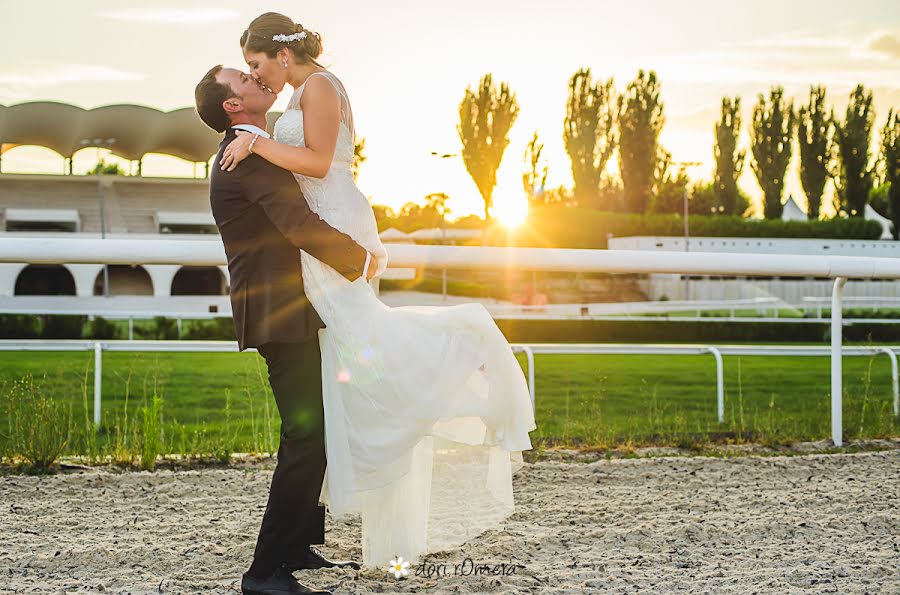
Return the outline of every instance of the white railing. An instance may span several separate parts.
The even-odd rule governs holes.
[[[777,315],[778,305],[771,307],[775,316],[736,316],[736,310],[744,309],[764,310],[766,298],[757,298],[747,303],[736,304],[726,301],[697,305],[695,315],[681,315],[690,307],[679,306],[670,309],[653,307],[656,303],[666,304],[670,302],[634,302],[583,304],[577,303],[538,305],[527,305],[481,302],[495,320],[537,320],[568,321],[575,320],[612,321],[635,320],[643,322],[682,322],[779,323],[822,324],[828,318],[814,317],[786,317]],[[165,296],[116,296],[108,298],[93,295],[87,303],[84,298],[73,296],[21,296],[0,298],[0,314],[21,315],[83,316],[102,317],[109,320],[127,320],[129,324],[129,338],[133,338],[133,321],[148,320],[160,317],[176,320],[180,329],[183,320],[204,320],[233,317],[228,296],[212,296],[225,298],[222,304],[212,304],[218,309],[210,313],[208,300],[203,302],[206,310],[183,310],[164,307],[149,309],[154,299],[164,303],[172,298]],[[442,306],[480,300],[455,296],[452,303],[413,299],[409,300],[383,299],[390,306],[424,306],[433,305]],[[898,324],[900,318],[845,318],[847,323],[882,324]],[[711,310],[729,310],[729,316],[703,316],[699,313]],[[139,309],[129,309],[123,305],[135,298],[140,298]],[[383,298],[391,296],[391,292],[379,294]],[[36,301],[44,306],[31,307]],[[756,300],[761,300],[758,307],[753,306]],[[52,301],[47,298],[61,298]]]
[[[518,318],[541,317],[555,319],[568,318],[591,318],[614,319],[633,316],[641,316],[643,320],[647,314],[663,314],[687,312],[694,312],[700,318],[701,312],[723,310],[729,311],[730,317],[734,318],[737,310],[754,310],[759,314],[769,310],[777,311],[779,307],[791,307],[776,298],[761,297],[748,299],[697,301],[656,301],[552,304],[527,305],[499,303],[486,306],[495,318]]]
[[[865,279],[900,279],[900,259],[838,256],[754,254],[750,253],[654,252],[637,251],[483,247],[387,244],[391,266],[399,267],[426,267],[438,269],[517,269],[539,271],[645,274],[654,273],[708,275],[826,277],[833,279],[831,318],[831,373],[832,439],[836,446],[842,446],[842,319],[841,312],[843,288],[848,278]],[[83,263],[128,264],[173,264],[203,266],[219,266],[226,262],[224,249],[220,242],[171,239],[149,240],[38,238],[0,238],[0,262],[42,264]]]

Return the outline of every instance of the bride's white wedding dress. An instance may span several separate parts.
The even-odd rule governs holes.
[[[475,303],[448,307],[388,307],[380,301],[364,277],[350,282],[327,265],[304,252],[301,261],[306,294],[327,327],[319,331],[322,357],[327,469],[320,499],[335,518],[361,513],[363,565],[386,566],[396,555],[417,563],[425,554],[456,547],[499,523],[513,511],[512,474],[522,466],[522,451],[532,449],[528,433],[536,427],[524,375],[507,342],[483,306]],[[377,257],[379,276],[386,268],[387,258],[369,202],[355,184],[351,171],[354,148],[354,127],[348,98],[342,83],[329,72],[322,72],[341,95],[341,125],[332,167],[323,179],[294,174],[311,209],[335,228],[346,233]],[[304,147],[303,118],[299,103],[305,84],[297,89],[275,127],[276,141]]]

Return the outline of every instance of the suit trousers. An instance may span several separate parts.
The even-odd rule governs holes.
[[[249,575],[266,578],[281,564],[305,558],[310,544],[324,544],[324,520],[325,508],[318,504],[326,467],[321,359],[319,341],[318,334],[306,341],[293,343],[272,342],[261,345],[256,348],[266,361],[270,383],[281,419],[280,442],[266,509],[263,518]]]

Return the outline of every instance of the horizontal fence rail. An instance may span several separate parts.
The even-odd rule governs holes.
[[[842,307],[843,289],[847,279],[900,279],[900,258],[879,258],[844,256],[738,253],[670,252],[622,250],[597,250],[542,248],[450,246],[386,244],[391,267],[426,267],[440,269],[487,269],[626,274],[649,274],[653,273],[699,275],[806,277],[826,277],[834,280],[831,304],[831,404],[832,440],[836,446],[842,446]],[[61,264],[174,264],[200,266],[219,266],[227,263],[223,245],[218,240],[150,239],[96,239],[47,237],[43,238],[0,238],[0,263]]]
[[[900,279],[900,258],[875,258],[851,256],[782,255],[743,253],[661,252],[622,250],[416,245],[387,243],[386,247],[391,267],[423,267],[457,269],[511,269],[565,272],[597,272],[631,274],[660,273],[710,275],[829,277]],[[79,263],[131,264],[176,264],[196,266],[219,266],[227,263],[222,242],[211,240],[183,240],[166,238],[161,240],[53,238],[0,238],[0,262],[40,264]]]

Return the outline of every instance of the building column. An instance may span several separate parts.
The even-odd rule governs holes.
[[[226,288],[230,286],[230,273],[227,265],[219,265],[218,268],[222,273],[224,277]]]
[[[26,267],[27,263],[0,263],[0,296],[14,296],[15,292],[15,286],[18,276]]]
[[[63,265],[70,273],[75,281],[76,296],[81,297],[93,296],[94,292],[94,288],[97,277],[103,269],[104,264],[65,264]]]
[[[143,267],[151,277],[153,288],[153,295],[157,297],[164,297],[171,296],[171,290],[174,277],[182,267],[181,265],[143,265]]]

